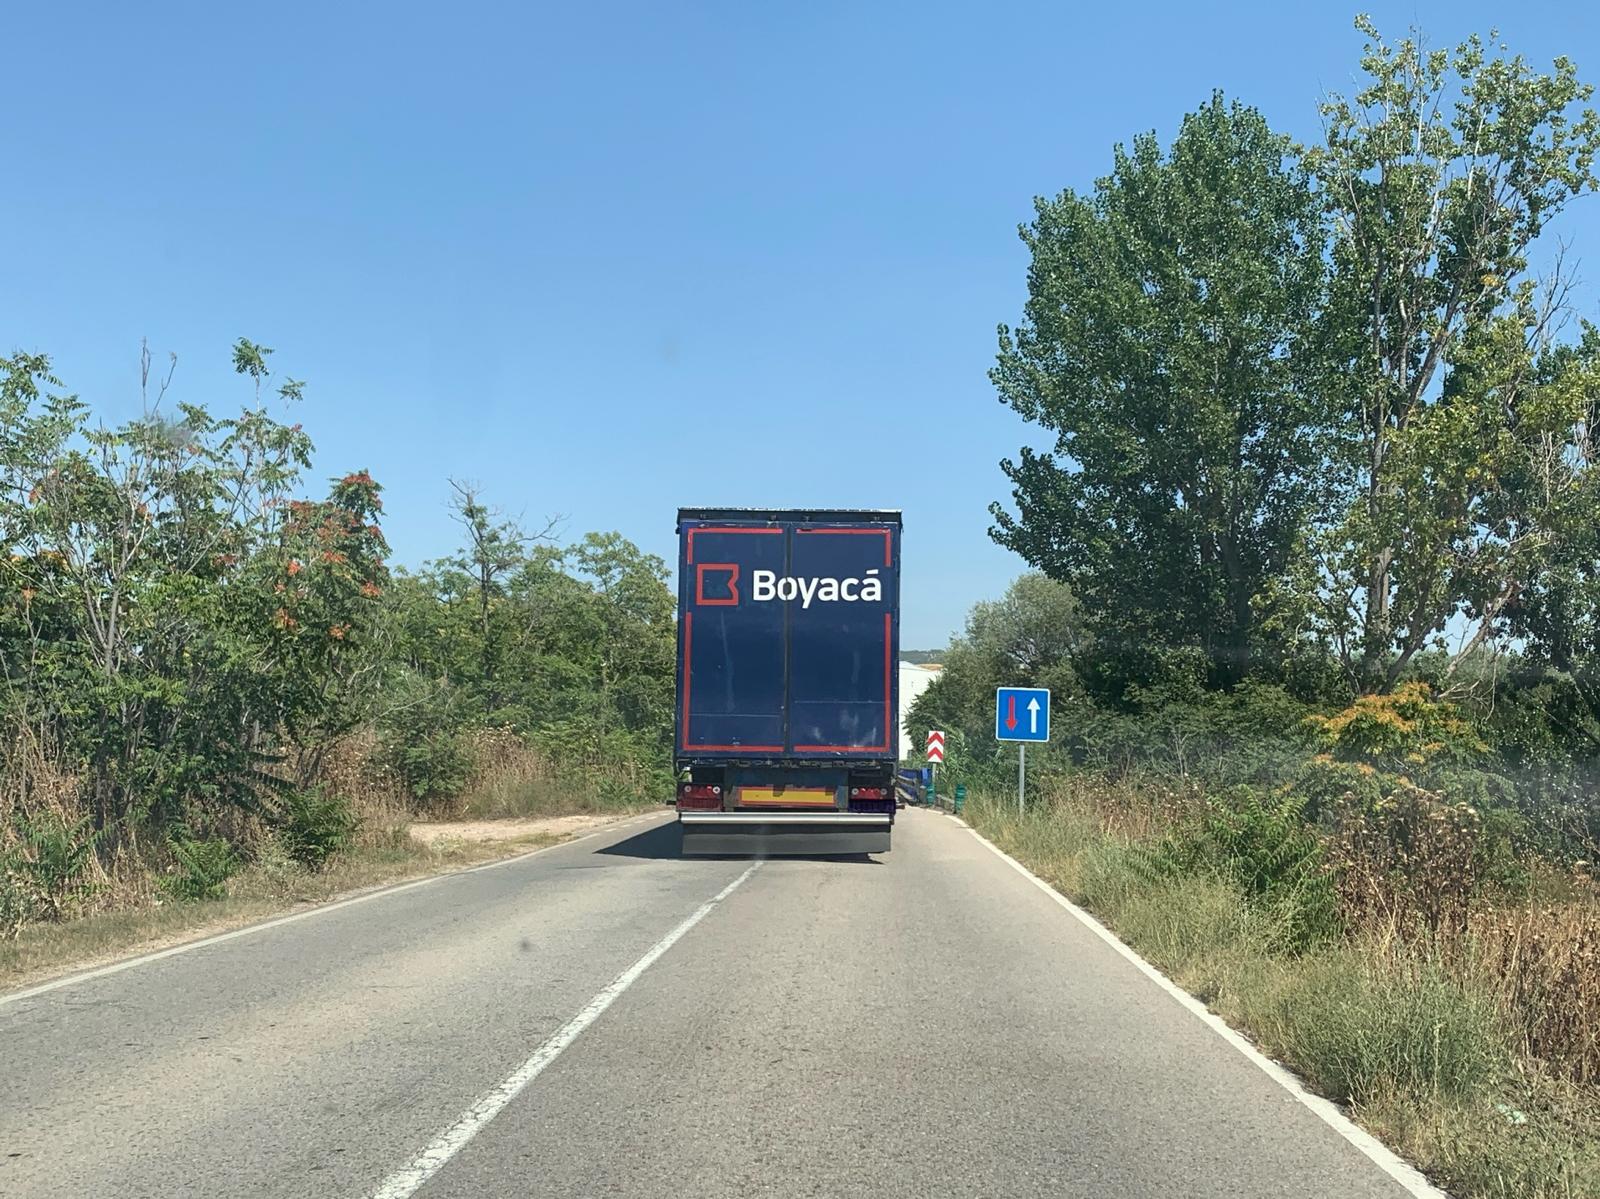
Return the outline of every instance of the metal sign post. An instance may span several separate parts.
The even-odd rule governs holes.
[[[1018,807],[1019,817],[1024,814],[1025,774],[1025,765],[1026,743],[1019,744],[1018,798]]]

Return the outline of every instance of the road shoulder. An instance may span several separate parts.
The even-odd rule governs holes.
[[[489,821],[421,822],[410,827],[414,845],[402,853],[366,853],[325,874],[307,876],[280,894],[254,894],[187,903],[167,902],[144,908],[96,913],[60,924],[28,927],[14,942],[0,942],[0,1003],[81,977],[240,934],[290,918],[334,908],[465,871],[499,865],[657,815],[654,811]]]

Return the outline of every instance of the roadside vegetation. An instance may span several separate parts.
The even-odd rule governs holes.
[[[665,565],[614,533],[560,540],[557,520],[532,533],[491,510],[472,486],[452,482],[446,495],[461,530],[461,551],[411,572],[388,567],[379,483],[362,469],[332,479],[319,499],[305,488],[313,445],[292,411],[304,404],[305,385],[269,369],[271,350],[241,339],[232,350],[243,404],[226,418],[184,393],[175,365],[143,360],[144,413],[109,429],[52,374],[48,358],[24,353],[0,359],[0,942],[67,943],[49,930],[93,915],[96,930],[185,924],[184,904],[251,910],[272,899],[291,902],[437,865],[439,850],[412,843],[406,828],[413,818],[530,816],[629,809],[665,793],[671,708],[674,606]]]
[[[994,536],[1035,567],[1000,600],[978,605],[909,722],[914,744],[933,726],[947,732],[947,779],[968,784],[970,820],[1462,1199],[1542,1199],[1600,1193],[1600,680],[1600,334],[1570,309],[1572,274],[1557,230],[1564,210],[1595,192],[1600,123],[1571,61],[1541,71],[1489,39],[1440,50],[1384,41],[1366,20],[1361,89],[1323,102],[1321,142],[1301,147],[1273,133],[1259,113],[1219,95],[1184,119],[1171,145],[1138,136],[1092,189],[1041,200],[1021,235],[1033,258],[1023,321],[1002,331],[993,379],[1001,398],[1052,446],[1003,463],[1013,495],[994,507]],[[1054,743],[1028,753],[1029,804],[1016,812],[1016,751],[993,740],[995,686],[1052,687]]]
[[[994,537],[1032,567],[1002,598],[978,605],[913,710],[909,733],[947,732],[946,779],[969,786],[971,820],[1462,1199],[1541,1199],[1600,1194],[1600,332],[1576,316],[1560,221],[1596,191],[1600,125],[1574,63],[1539,69],[1489,39],[1440,50],[1386,41],[1364,20],[1361,88],[1323,102],[1321,140],[1299,147],[1220,92],[1183,120],[1169,145],[1145,134],[1113,152],[1109,174],[1089,189],[1041,199],[1021,235],[1032,258],[1022,321],[1001,331],[992,382],[1037,446],[1002,464],[1012,495],[993,507]],[[487,819],[624,810],[669,794],[674,609],[665,564],[612,533],[570,538],[505,519],[464,482],[444,492],[462,531],[459,552],[410,572],[388,566],[379,482],[359,469],[309,489],[310,440],[292,415],[309,389],[269,367],[271,350],[242,339],[232,349],[243,400],[222,417],[146,357],[142,416],[105,429],[35,353],[0,359],[0,971],[34,969],[53,943],[113,944],[133,920],[152,935],[360,885],[489,851],[417,843],[406,830],[418,817]],[[1030,804],[1014,809],[1015,751],[994,744],[992,702],[998,684],[1051,687],[1056,740],[1029,755]]]

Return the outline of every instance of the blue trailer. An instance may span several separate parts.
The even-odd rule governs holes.
[[[692,509],[679,510],[679,603],[675,762],[678,774],[677,807],[685,854],[851,854],[887,852],[896,807],[894,776],[898,758],[899,511]]]

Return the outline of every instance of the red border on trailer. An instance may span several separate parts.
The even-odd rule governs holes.
[[[892,670],[893,666],[892,643],[892,613],[885,611],[884,616],[884,711],[882,728],[884,741],[880,744],[868,746],[810,745],[794,745],[794,752],[878,753],[889,751],[889,732],[891,721]],[[884,566],[892,566],[893,530],[887,527],[866,528],[844,527],[798,528],[795,535],[881,535],[884,540]]]
[[[686,610],[683,614],[684,628],[684,647],[681,678],[682,701],[681,722],[683,740],[681,748],[685,751],[784,753],[784,746],[756,745],[741,746],[727,745],[695,744],[690,742],[690,700],[692,648],[692,612]],[[686,536],[686,564],[694,565],[694,538],[697,533],[718,534],[782,534],[782,527],[760,526],[696,526],[689,529]],[[697,604],[701,601],[699,588],[702,580],[697,569]],[[713,601],[709,606],[726,606],[730,601]],[[737,597],[731,603],[737,604]]]
[[[689,730],[692,647],[692,611],[683,612],[684,630],[684,647],[681,677],[683,694],[681,716],[684,751],[787,753],[785,746],[755,745],[740,746],[696,744],[689,741]],[[884,687],[883,742],[873,746],[794,745],[793,752],[879,753],[888,751],[891,714],[893,656],[892,651],[892,612],[884,612]],[[780,526],[694,526],[686,534],[686,565],[694,564],[694,538],[696,533],[717,534],[780,534],[785,530]],[[893,564],[893,529],[886,527],[864,528],[797,528],[796,535],[881,535],[884,540],[884,566]],[[697,605],[701,602],[699,589],[700,579],[697,571]],[[710,606],[726,605],[729,601],[714,601]]]

